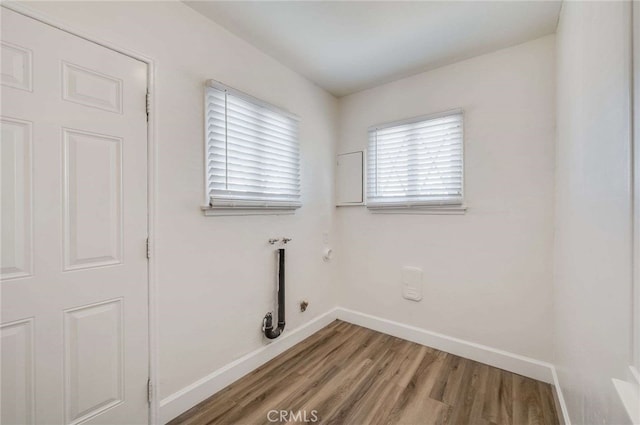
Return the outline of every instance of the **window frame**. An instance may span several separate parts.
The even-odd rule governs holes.
[[[212,205],[209,190],[210,183],[208,170],[209,166],[209,148],[207,136],[208,129],[207,106],[207,95],[210,88],[220,90],[230,95],[298,122],[302,121],[299,116],[290,112],[285,109],[253,96],[211,78],[204,85],[203,97],[204,113],[203,122],[204,132],[203,136],[204,142],[203,148],[204,166],[204,203],[201,208],[205,216],[250,215],[271,215],[294,214],[296,210],[302,207],[302,160],[299,129],[297,134],[298,154],[298,182],[301,186],[297,202],[267,201],[260,201],[248,199],[241,199],[225,201],[220,205]]]
[[[366,193],[366,203],[367,209],[373,213],[394,213],[417,214],[463,214],[467,211],[465,192],[465,165],[466,161],[465,148],[465,111],[461,108],[457,108],[444,111],[422,115],[372,126],[367,129],[367,160],[365,161],[367,166]],[[461,172],[461,192],[459,201],[428,201],[376,203],[376,205],[370,205],[369,174],[371,171],[369,168],[369,157],[371,149],[370,135],[372,131],[377,131],[399,126],[417,123],[445,117],[451,115],[460,115],[462,119],[461,152],[462,161]]]

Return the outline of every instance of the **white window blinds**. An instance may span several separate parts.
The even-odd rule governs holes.
[[[370,208],[461,205],[463,200],[463,115],[461,110],[428,117],[423,117],[370,128],[369,134],[367,194],[367,206]]]
[[[300,206],[300,184],[298,126],[298,118],[273,106],[213,81],[209,81],[206,88],[205,99],[206,123],[206,151],[207,188],[210,206],[214,208],[257,208],[294,209]]]

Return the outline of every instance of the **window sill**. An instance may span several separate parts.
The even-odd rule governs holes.
[[[294,215],[296,208],[287,208],[283,207],[275,208],[258,208],[236,207],[217,207],[203,206],[201,209],[206,217],[221,216],[247,216],[270,215]]]
[[[367,205],[363,202],[354,202],[352,203],[344,203],[334,205],[337,207],[352,207],[365,206]]]
[[[410,214],[425,215],[462,215],[466,213],[467,209],[466,205],[436,206],[394,206],[388,205],[390,206],[378,207],[368,207],[370,212],[376,214]]]

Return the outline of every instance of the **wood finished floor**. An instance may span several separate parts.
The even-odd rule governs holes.
[[[340,321],[336,321],[328,326],[213,396],[173,420],[170,424],[202,425],[207,424],[244,425],[306,422],[269,421],[267,415],[270,410],[306,411],[308,424],[313,419],[312,410],[317,412],[317,423],[342,425],[395,424],[417,425],[422,424],[486,425],[497,424],[521,425],[534,424],[559,424],[550,385],[480,363]],[[270,419],[279,418],[273,412]]]

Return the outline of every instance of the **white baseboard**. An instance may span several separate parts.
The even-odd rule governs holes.
[[[311,321],[292,331],[284,334],[281,338],[230,363],[177,392],[160,401],[159,423],[164,424],[232,383],[321,329],[337,319],[440,350],[551,384],[555,386],[565,425],[571,425],[555,369],[552,364],[487,346],[359,312],[343,308],[337,307],[317,317]]]
[[[286,332],[279,338],[271,343],[256,350],[232,362],[160,401],[159,416],[159,423],[164,424],[234,382],[318,331],[336,319],[336,309],[334,308],[299,327],[290,332]]]
[[[562,421],[562,425],[571,425],[570,417],[569,416],[568,409],[565,402],[557,373],[555,366],[552,365],[551,367],[553,379],[553,384],[555,388],[555,395],[557,398],[557,402],[559,405],[560,412],[558,412],[561,416]]]
[[[453,354],[548,383],[553,383],[552,364],[535,359],[438,333],[344,308],[338,308],[337,313],[338,319],[390,335]]]

